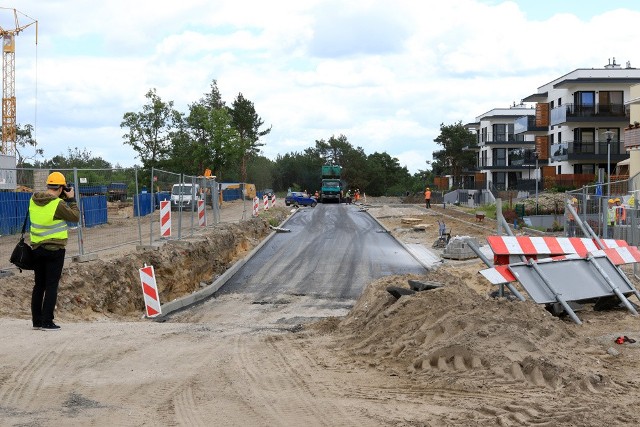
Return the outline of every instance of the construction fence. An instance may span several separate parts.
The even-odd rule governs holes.
[[[246,191],[252,185],[243,183],[225,184],[225,188],[214,179],[155,169],[146,170],[137,168],[114,168],[110,169],[55,169],[64,174],[68,186],[73,187],[80,212],[80,222],[70,224],[67,257],[78,258],[128,245],[152,246],[163,241],[185,239],[219,223],[221,210],[226,202],[242,199],[247,208],[237,220],[248,219],[252,214],[252,201],[242,195],[255,196],[255,191]],[[0,258],[0,270],[14,268],[9,262],[10,252],[17,242],[33,193],[46,190],[46,180],[52,169],[0,169],[0,247],[7,248],[8,252]],[[30,222],[27,216],[26,236],[28,236]]]
[[[580,220],[591,228],[595,234],[602,238],[613,238],[627,241],[631,245],[636,246],[640,245],[640,205],[638,200],[640,189],[640,175],[628,179],[609,183],[589,185],[576,190],[566,192],[564,220],[564,227],[565,235],[569,237],[586,237],[580,227],[576,225],[574,221],[570,221],[571,216],[566,205],[575,199],[574,208],[578,214]],[[619,200],[619,206],[615,202],[614,215],[609,215],[609,199]]]

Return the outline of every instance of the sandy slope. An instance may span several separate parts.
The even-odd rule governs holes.
[[[259,304],[239,295],[228,295],[205,303],[207,310],[180,313],[169,324],[139,321],[139,307],[114,304],[123,310],[100,311],[92,300],[97,296],[71,286],[77,293],[58,309],[63,331],[50,333],[28,329],[28,283],[4,282],[0,291],[1,310],[0,425],[318,425],[335,426],[370,425],[439,426],[532,425],[541,426],[570,425],[591,426],[640,424],[640,417],[631,409],[640,396],[635,370],[640,352],[640,344],[615,345],[614,338],[622,334],[640,340],[638,320],[624,311],[595,312],[589,307],[579,313],[584,325],[554,317],[537,304],[488,298],[491,287],[477,272],[484,264],[476,261],[448,261],[425,277],[386,277],[370,285],[354,307],[344,318],[329,318],[303,329],[279,322],[282,317],[306,306],[305,296],[293,297],[284,304]],[[471,216],[437,208],[427,212],[419,206],[394,205],[389,202],[368,208],[399,240],[431,246],[437,235],[437,220],[446,220],[453,233],[483,239],[495,226],[489,221],[477,225]],[[386,290],[387,285],[405,286],[409,278],[441,282],[444,287],[395,300]],[[238,243],[237,258],[259,239],[259,225]],[[415,232],[400,221],[410,215],[429,225],[426,231]],[[88,300],[85,305],[71,301],[79,296]]]

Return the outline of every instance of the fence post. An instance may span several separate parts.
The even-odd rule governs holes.
[[[150,233],[149,236],[150,241],[149,243],[150,247],[153,243],[153,213],[155,205],[154,204],[153,195],[151,198],[151,208],[149,218]],[[153,191],[153,185],[155,173],[154,167],[152,167],[151,170],[151,175],[150,179],[151,187],[151,191]]]
[[[142,245],[142,233],[141,229],[140,206],[140,200],[138,194],[139,194],[138,177],[138,170],[137,166],[134,167],[135,187],[135,192],[133,201],[136,211],[134,214],[137,218],[139,238],[139,245]],[[137,197],[137,202],[136,200]]]
[[[84,210],[82,206],[81,194],[79,185],[78,180],[77,168],[75,166],[73,169],[74,179],[74,187],[76,194],[76,198],[78,206],[80,212],[80,216],[78,222],[77,232],[78,240],[78,248],[80,256],[84,255],[84,246],[82,230],[84,223],[83,219],[84,217]]]

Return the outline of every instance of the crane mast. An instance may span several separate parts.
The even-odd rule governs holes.
[[[0,154],[11,156],[16,156],[16,144],[17,140],[16,129],[17,124],[16,117],[15,74],[15,37],[22,31],[35,23],[36,25],[36,45],[37,43],[37,21],[33,20],[28,24],[20,26],[18,19],[18,10],[12,9],[13,13],[14,23],[14,28],[5,28],[0,25],[0,37],[2,37],[2,52],[3,60],[2,64],[3,76],[2,109],[2,145]]]

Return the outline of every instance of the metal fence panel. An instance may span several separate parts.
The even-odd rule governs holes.
[[[79,224],[70,224],[67,258],[116,249],[124,245],[152,244],[164,239],[160,235],[160,221],[159,210],[161,201],[171,201],[171,195],[174,185],[189,185],[192,190],[189,195],[196,200],[188,206],[174,206],[171,239],[179,239],[192,236],[196,233],[220,222],[220,197],[219,188],[214,178],[199,177],[155,169],[145,170],[134,168],[114,168],[110,169],[55,169],[64,175],[69,186],[74,187],[80,213]],[[10,189],[0,189],[0,243],[9,247],[17,241],[16,234],[20,232],[33,192],[46,191],[46,179],[51,171],[44,169],[6,169],[0,169],[2,176],[16,176],[16,182]],[[0,270],[11,269],[7,256],[0,258]],[[197,199],[204,202],[204,219],[199,216]],[[112,227],[116,225],[118,232],[108,233],[103,232],[103,227]]]

